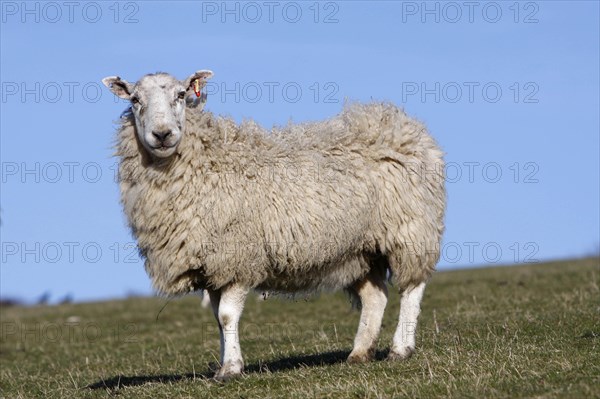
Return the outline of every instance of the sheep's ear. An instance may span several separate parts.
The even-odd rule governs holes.
[[[202,88],[206,85],[208,79],[212,78],[213,72],[209,70],[201,70],[194,73],[183,82],[184,87],[186,87],[186,105],[190,108],[194,108],[200,111],[202,111],[207,100],[207,92],[202,92]]]
[[[199,70],[187,78],[183,83],[184,86],[188,92],[188,95],[194,93],[199,93],[202,88],[206,85],[207,80],[213,77],[213,72],[209,70]]]
[[[117,96],[123,99],[129,100],[132,93],[134,85],[124,80],[117,76],[110,76],[102,79],[102,83],[107,87]]]

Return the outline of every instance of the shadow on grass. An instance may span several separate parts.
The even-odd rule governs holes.
[[[266,373],[270,373],[309,367],[315,367],[332,365],[345,362],[350,352],[348,351],[334,351],[319,354],[294,356],[273,361],[253,363],[245,367],[245,374]],[[211,379],[215,372],[210,370],[202,373],[192,373],[168,375],[132,376],[124,376],[120,375],[96,382],[87,386],[88,389],[100,389],[117,390],[126,387],[143,385],[149,383],[175,383],[180,381],[200,379]],[[377,351],[376,356],[376,360],[382,360],[387,356],[387,351]]]
[[[87,386],[86,388],[94,390],[99,389],[116,390],[130,386],[138,386],[150,383],[174,383],[185,380],[204,379],[210,378],[215,373],[211,372],[207,372],[200,374],[193,374],[193,373],[174,375],[127,376],[120,375],[96,382]]]

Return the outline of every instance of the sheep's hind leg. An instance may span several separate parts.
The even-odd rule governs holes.
[[[202,298],[201,303],[202,308],[209,308],[207,307],[211,304],[210,300],[210,296],[207,290],[202,290],[201,294]]]
[[[367,277],[355,284],[353,288],[359,296],[361,303],[361,312],[359,325],[357,333],[355,337],[353,349],[347,360],[350,363],[361,363],[369,361],[374,358],[377,341],[380,331],[383,317],[387,301],[387,289],[384,278],[378,273],[370,273]]]
[[[209,291],[212,308],[219,325],[221,344],[221,366],[215,375],[215,379],[224,381],[241,374],[244,368],[244,364],[239,341],[239,334],[238,325],[243,309],[246,297],[249,289],[235,285],[231,285],[223,288],[218,291]]]
[[[399,322],[393,338],[393,344],[387,359],[394,360],[401,360],[409,358],[415,352],[415,336],[417,324],[417,320],[420,312],[420,305],[426,284],[423,282],[404,291],[401,297],[401,305],[399,317]]]

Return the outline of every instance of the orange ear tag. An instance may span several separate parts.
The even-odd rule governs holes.
[[[196,97],[200,97],[201,93],[201,91],[200,84],[198,79],[197,78],[194,82],[194,92],[196,96]]]

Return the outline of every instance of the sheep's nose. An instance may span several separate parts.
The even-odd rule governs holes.
[[[165,130],[161,131],[152,131],[152,135],[158,140],[161,142],[163,142],[172,134],[171,130]]]

